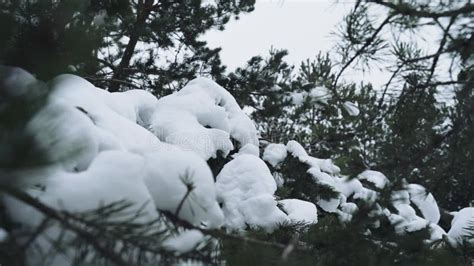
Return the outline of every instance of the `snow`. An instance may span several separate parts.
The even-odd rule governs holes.
[[[28,123],[25,130],[31,134],[36,144],[45,154],[47,162],[61,164],[66,171],[85,170],[99,152],[99,141],[97,138],[97,130],[92,121],[80,111],[76,108],[74,108],[62,101],[56,101],[48,104],[37,113]]]
[[[289,221],[289,217],[277,207],[277,203],[273,196],[269,194],[263,194],[255,196],[243,200],[240,204],[239,209],[245,223],[251,227],[260,227],[270,232],[274,229],[279,225]],[[231,225],[229,228],[239,229]],[[245,227],[240,227],[241,229],[245,229]]]
[[[424,218],[436,224],[439,222],[441,215],[436,201],[431,193],[427,192],[423,186],[416,184],[409,184],[407,188],[409,193],[411,202],[413,202],[421,212]]]
[[[304,100],[305,92],[292,92],[290,95],[291,103],[297,106],[299,106],[303,104]]]
[[[279,164],[285,159],[287,155],[287,151],[285,145],[281,144],[277,144],[271,143],[265,149],[263,155],[263,159],[268,162],[274,167],[275,167]]]
[[[163,241],[162,245],[165,249],[176,252],[180,254],[186,253],[192,251],[204,238],[204,234],[200,231],[195,229],[191,229],[180,233],[176,236],[170,237]]]
[[[98,154],[87,170],[80,173],[70,173],[63,171],[59,171],[44,182],[45,190],[32,189],[26,190],[29,194],[48,206],[58,210],[63,210],[73,213],[93,210],[98,207],[123,201],[134,204],[127,211],[131,215],[140,212],[134,222],[145,224],[158,220],[159,215],[143,180],[143,171],[144,161],[141,156],[123,151],[106,151]],[[4,201],[8,215],[13,222],[22,225],[22,229],[34,231],[44,219],[42,214],[28,205],[9,197],[5,197]],[[26,256],[28,265],[36,265],[45,258],[43,254],[51,249],[52,244],[49,239],[57,239],[61,234],[61,227],[54,225],[43,232],[40,236],[35,239],[35,244],[30,246]],[[65,256],[48,256],[48,265],[71,265]],[[128,218],[121,213],[109,217],[109,221],[118,222]],[[66,241],[72,238],[74,234],[68,230],[62,238]],[[75,253],[75,249],[68,249],[64,251],[71,256]],[[27,241],[27,238],[19,238],[19,241]]]
[[[343,106],[344,108],[350,116],[358,116],[360,112],[359,109],[356,104],[347,101],[343,103]]]
[[[471,242],[470,244],[474,245],[474,239],[472,235],[472,230],[469,230],[470,227],[474,226],[474,207],[467,207],[462,209],[455,214],[453,219],[451,223],[451,227],[447,234],[454,242],[455,244],[459,244],[465,241]]]
[[[298,106],[302,105],[305,101],[307,98],[312,103],[316,104],[320,103],[327,104],[329,99],[333,98],[331,93],[327,88],[320,86],[318,87],[313,88],[308,92],[304,91],[300,92],[291,92],[287,98],[287,99],[291,101],[291,103],[297,106]]]
[[[300,160],[302,162],[307,164],[315,169],[312,171],[323,171],[329,174],[334,175],[340,173],[340,168],[333,163],[331,159],[321,159],[313,157],[308,155],[302,146],[297,142],[292,140],[287,143],[286,148],[289,153]]]
[[[168,145],[169,146],[159,151],[149,152],[144,154],[145,162],[145,183],[158,209],[168,211],[174,214],[177,212],[180,205],[178,216],[196,226],[204,225],[207,228],[217,228],[221,226],[224,219],[223,214],[217,202],[215,185],[213,176],[209,167],[197,154]]]
[[[294,140],[291,140],[287,143],[286,147],[287,151],[295,157],[298,158],[305,157],[309,156],[308,155],[303,147],[298,142]]]
[[[430,233],[430,241],[433,241],[441,239],[446,235],[446,233],[439,225],[432,223],[430,223],[428,228]]]
[[[381,173],[377,171],[369,170],[365,170],[365,171],[359,174],[358,177],[361,180],[365,180],[373,184],[376,188],[381,189],[383,189],[389,182],[386,176]]]
[[[100,26],[104,25],[106,18],[108,17],[107,12],[105,9],[101,9],[103,10],[98,11],[96,15],[94,17],[92,21],[92,24],[96,26]]]
[[[0,243],[5,242],[8,238],[8,233],[4,228],[0,228]]]
[[[339,181],[335,183],[336,189],[340,192],[347,198],[356,193],[361,193],[364,189],[363,185],[362,185],[358,179],[354,178],[350,179],[346,177],[345,177],[337,179]]]
[[[223,88],[211,80],[204,78],[196,78],[188,83],[184,88],[177,92],[162,98],[158,102],[155,112],[152,118],[151,128],[155,135],[165,142],[174,144],[183,148],[197,152],[202,158],[206,160],[212,157],[216,157],[219,150],[225,156],[234,149],[230,137],[237,140],[242,147],[249,143],[258,146],[258,141],[257,132],[253,123],[238,105],[233,97]]]
[[[144,159],[138,155],[123,151],[105,151],[98,154],[87,170],[79,173],[70,173],[63,171],[59,171],[54,175],[44,181],[45,191],[41,191],[37,189],[31,189],[27,192],[38,198],[43,203],[56,209],[63,209],[72,212],[77,212],[91,210],[101,205],[105,205],[124,200],[134,204],[134,206],[130,211],[137,210],[145,204],[143,211],[144,215],[140,217],[139,221],[144,222],[149,222],[158,218],[158,214],[156,208],[146,187],[143,178],[143,170],[145,163]],[[28,224],[36,224],[41,221],[38,219],[34,219],[30,211],[23,208],[17,208],[7,205],[8,210],[17,222],[28,222]]]
[[[313,100],[314,101],[321,102],[325,104],[329,103],[328,102],[332,97],[332,95],[330,91],[326,87],[320,86],[318,87],[316,87],[310,90],[309,95]]]
[[[244,154],[235,158],[224,166],[220,173],[216,176],[216,185],[218,200],[223,203],[223,209],[225,217],[225,225],[231,229],[244,229],[247,224],[254,227],[259,226],[271,231],[278,224],[288,220],[287,216],[277,207],[277,203],[273,196],[276,189],[275,181],[269,170],[263,161],[254,155]]]
[[[396,205],[397,204],[409,204],[410,202],[410,195],[408,191],[406,190],[397,190],[391,192],[391,198],[392,204]]]
[[[401,215],[391,213],[391,214],[387,215],[390,222],[394,228],[396,233],[400,235],[417,231],[421,230],[425,228],[429,227],[429,221],[426,220],[415,215],[411,219],[407,219],[407,218]],[[403,214],[407,214],[405,211]]]
[[[111,93],[104,97],[104,101],[110,108],[133,122],[138,124],[146,128],[150,125],[151,116],[155,110],[158,101],[153,95],[148,92],[141,90],[135,89],[122,92]]]
[[[346,213],[351,214],[353,214],[358,211],[358,208],[356,204],[351,202],[347,202],[349,203],[345,203],[341,204],[341,210]]]
[[[328,200],[326,199],[319,199],[317,202],[318,206],[320,207],[325,211],[329,213],[333,213],[336,212],[337,208],[338,208],[341,201],[340,202],[340,198],[333,198]]]
[[[244,154],[248,154],[253,155],[259,157],[259,152],[260,154],[259,147],[251,143],[247,144],[241,148],[240,148],[238,153],[234,154],[233,157],[235,157]]]
[[[73,107],[79,109],[90,119],[97,128],[96,139],[100,140],[100,145],[109,149],[124,149],[128,151],[140,153],[144,151],[156,149],[161,143],[153,134],[146,129],[138,125],[133,121],[133,117],[139,116],[139,114],[130,115],[130,105],[125,105],[119,111],[111,109],[106,103],[108,100],[103,99],[110,97],[110,93],[95,87],[87,81],[74,75],[65,74],[54,78],[50,83],[51,89],[50,102],[62,101]]]
[[[224,227],[229,230],[242,230],[260,227],[271,233],[280,223],[318,223],[318,207],[345,222],[351,221],[359,207],[349,199],[360,199],[375,206],[369,217],[385,214],[397,233],[404,234],[428,228],[431,241],[446,237],[455,245],[465,240],[474,242],[468,228],[474,224],[474,208],[465,208],[455,213],[451,228],[448,233],[438,226],[440,211],[432,194],[420,185],[410,184],[391,192],[391,203],[397,212],[393,213],[378,204],[379,191],[389,186],[389,180],[381,172],[366,170],[354,178],[340,175],[341,169],[330,160],[310,156],[301,144],[293,140],[285,144],[270,143],[266,146],[260,159],[258,134],[254,124],[227,91],[212,80],[201,78],[194,79],[179,91],[158,100],[148,92],[140,90],[112,93],[97,88],[87,81],[74,75],[61,75],[49,82],[51,93],[47,103],[27,124],[26,129],[43,152],[47,166],[36,169],[22,169],[11,176],[31,178],[26,192],[53,208],[70,212],[89,211],[103,205],[125,200],[133,204],[131,211],[143,211],[137,222],[146,223],[158,220],[161,211],[167,211],[199,228],[212,229]],[[306,165],[314,183],[332,188],[338,195],[334,198],[324,200],[320,194],[315,203],[295,199],[276,200],[274,195],[278,186],[284,186],[284,178],[278,170],[271,173],[265,161],[277,170],[289,154]],[[0,67],[0,81],[11,95],[24,94],[40,82],[23,70]],[[12,220],[32,230],[43,220],[42,214],[13,198],[5,197],[6,210]],[[204,235],[200,230],[186,230],[165,240],[162,247],[177,253],[188,253],[203,241]],[[323,86],[308,91],[290,94],[294,104],[301,104],[305,101],[327,104],[332,94]],[[232,152],[232,160],[226,163],[215,179],[206,161],[219,155],[226,156]],[[41,249],[47,250],[51,244],[44,239],[59,236],[59,227],[49,228],[37,241]],[[360,114],[356,104],[346,101],[343,106],[351,116]],[[0,243],[9,235],[0,227]],[[36,184],[45,186],[45,191],[32,188]],[[64,264],[64,260],[52,258],[56,265]],[[377,191],[370,189],[364,181],[373,184]],[[29,251],[32,264],[35,264],[35,255]],[[418,208],[424,218],[417,216],[414,207]],[[118,216],[109,218],[115,222],[123,218]],[[4,78],[4,70],[14,75]],[[233,139],[238,142],[235,149]]]
[[[22,69],[17,67],[13,67],[5,66],[0,65],[0,88],[2,88],[2,92],[9,96],[17,96],[32,92],[31,90],[38,82],[35,77],[26,71]]]
[[[291,221],[297,223],[302,222],[308,224],[315,224],[318,222],[317,209],[314,204],[310,202],[297,199],[285,199],[279,201],[283,209],[287,214]]]

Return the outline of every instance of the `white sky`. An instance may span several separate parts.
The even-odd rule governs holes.
[[[296,63],[316,55],[320,51],[328,51],[334,44],[335,36],[331,36],[331,32],[335,30],[336,26],[351,7],[352,3],[338,4],[328,1],[265,0],[261,0],[256,3],[255,9],[252,13],[241,15],[239,20],[234,20],[228,23],[224,31],[211,31],[204,37],[211,47],[223,47],[221,55],[224,62],[232,69],[238,66],[242,66],[252,56],[266,54],[272,46],[276,48],[284,48],[289,50],[288,62]]]
[[[298,66],[301,61],[315,57],[319,51],[326,52],[332,50],[337,41],[337,37],[331,34],[337,30],[337,26],[354,5],[355,0],[257,0],[254,11],[249,14],[242,14],[239,20],[233,20],[228,23],[224,31],[213,30],[204,35],[203,39],[207,41],[210,47],[222,47],[221,57],[224,64],[228,66],[228,70],[233,70],[237,67],[242,66],[253,56],[258,55],[267,56],[271,47],[288,50],[287,62]],[[351,70],[346,71],[342,78],[357,82],[371,82],[375,88],[381,88],[391,75],[386,71],[374,67],[367,73]],[[432,43],[437,43],[438,33],[429,28],[424,28],[421,32],[417,32],[415,38],[418,39],[418,44],[429,51],[438,47]],[[383,7],[380,11],[382,15],[381,19],[385,18],[386,11]],[[399,38],[402,36],[394,36],[393,38]],[[374,11],[378,12],[379,8]]]
[[[221,57],[224,64],[228,66],[228,70],[233,70],[237,67],[242,66],[253,56],[258,55],[266,56],[271,47],[288,50],[287,62],[298,65],[302,61],[316,56],[319,51],[326,52],[333,48],[338,38],[331,33],[336,31],[338,25],[353,6],[356,1],[300,0],[257,0],[254,11],[249,14],[242,14],[239,20],[233,20],[227,24],[224,31],[212,30],[202,37],[208,42],[210,47],[222,47]],[[344,76],[356,81],[369,81],[376,85],[381,85],[388,79],[388,74],[376,70],[365,75],[357,72],[349,72]]]

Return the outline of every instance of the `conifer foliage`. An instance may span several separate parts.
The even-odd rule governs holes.
[[[255,1],[151,1],[2,1],[1,8],[0,69],[0,265],[145,265],[168,264],[290,265],[471,265],[474,257],[473,158],[473,53],[472,36],[474,7],[469,1],[452,3],[357,1],[338,29],[340,40],[334,52],[318,55],[295,67],[285,62],[286,50],[272,49],[267,57],[258,55],[233,72],[225,72],[217,49],[210,49],[199,37],[210,28],[222,29],[231,18],[253,10]],[[380,61],[392,75],[383,88],[375,88],[369,83],[352,83],[344,74],[352,68],[368,70]],[[417,47],[420,41],[410,34],[431,27],[441,34],[433,54]],[[448,91],[454,97],[450,103],[442,100]]]

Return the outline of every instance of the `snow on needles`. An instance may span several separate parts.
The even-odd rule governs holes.
[[[249,143],[258,146],[258,141],[257,132],[253,123],[244,113],[230,93],[216,83],[211,80],[203,78],[197,78],[190,82],[178,92],[162,98],[158,101],[157,108],[152,119],[151,129],[161,140],[197,152],[202,158],[206,160],[212,157],[216,157],[219,150],[225,158],[234,147],[229,139],[231,137],[239,142],[242,147]]]
[[[158,219],[161,211],[167,211],[197,227],[209,229],[225,227],[229,230],[244,230],[248,227],[259,227],[271,232],[282,223],[302,223],[313,224],[318,222],[318,210],[337,215],[341,221],[348,222],[359,209],[355,201],[361,200],[374,205],[376,215],[385,215],[399,234],[429,228],[432,241],[445,236],[457,243],[468,238],[465,228],[474,221],[472,208],[465,208],[457,213],[447,234],[437,224],[441,217],[435,198],[420,185],[411,184],[391,193],[391,211],[377,203],[380,191],[391,188],[389,180],[380,172],[365,170],[354,179],[341,175],[341,169],[330,159],[321,159],[308,155],[302,145],[292,140],[285,145],[271,143],[265,149],[261,160],[257,131],[254,124],[242,110],[230,93],[213,81],[205,78],[194,79],[179,91],[159,99],[145,91],[137,90],[113,93],[98,88],[82,78],[72,75],[61,75],[48,82],[51,92],[47,104],[28,121],[26,128],[45,157],[46,165],[37,169],[21,169],[12,175],[26,180],[26,192],[55,209],[71,211],[88,211],[102,205],[124,200],[134,204],[132,210],[142,210],[139,222],[148,223]],[[296,199],[276,199],[275,194],[277,187],[274,176],[278,177],[279,185],[284,185],[284,178],[294,178],[281,175],[279,167],[291,156],[308,167],[307,172],[314,184],[329,187],[337,195],[330,199],[317,198],[312,202]],[[42,215],[12,198],[5,197],[4,202],[11,220],[32,229],[42,221]],[[178,253],[190,252],[204,239],[201,230],[187,230],[164,241],[163,247]],[[319,87],[300,95],[291,95],[296,104],[308,97],[317,102],[325,104],[332,97],[326,88]],[[9,89],[17,86],[26,91],[36,80],[26,72],[17,70],[7,84]],[[206,161],[219,155],[231,160],[225,164],[215,179]],[[351,116],[359,112],[354,104],[345,102],[345,108]],[[60,234],[58,228],[54,227],[45,233],[50,237]],[[40,248],[47,249],[49,244],[38,238]],[[32,188],[36,185],[45,186],[44,191]],[[232,140],[237,140],[239,149],[235,149]],[[65,261],[57,260],[55,265],[63,265]],[[272,167],[273,175],[264,160]],[[414,206],[421,212],[419,217]],[[35,264],[33,254],[31,264]]]
[[[225,217],[225,223],[228,228],[235,229],[243,229],[248,224],[254,227],[259,226],[270,230],[276,227],[280,223],[287,221],[288,217],[277,207],[277,203],[273,196],[276,189],[276,184],[269,170],[263,161],[254,155],[244,154],[235,158],[224,166],[222,170],[216,178],[216,186],[219,201],[223,203],[223,209]]]

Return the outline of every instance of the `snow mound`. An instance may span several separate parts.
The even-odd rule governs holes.
[[[155,206],[149,193],[145,185],[143,171],[145,163],[144,159],[138,155],[123,151],[105,151],[98,154],[87,170],[79,173],[71,173],[59,171],[54,175],[44,181],[45,190],[32,189],[27,191],[36,197],[45,204],[59,210],[66,210],[72,212],[77,212],[91,210],[101,205],[105,205],[124,200],[133,204],[136,211],[145,204],[144,213],[145,215],[139,218],[144,222],[149,222],[159,217]],[[20,208],[12,208],[7,204],[10,213],[20,222],[27,222],[33,224],[39,223],[40,219],[32,219],[33,215],[24,209]]]
[[[80,173],[70,173],[62,171],[57,172],[44,182],[45,190],[41,192],[38,188],[26,190],[29,194],[51,208],[58,210],[64,210],[71,213],[90,211],[102,206],[122,201],[134,204],[126,210],[131,215],[140,213],[134,221],[136,223],[147,224],[158,220],[158,213],[151,197],[143,181],[143,171],[144,161],[141,156],[122,151],[107,151],[100,153],[93,161],[88,169]],[[4,202],[10,218],[14,222],[22,225],[22,229],[33,231],[41,224],[44,219],[43,215],[28,205],[9,197],[5,197]],[[44,254],[52,248],[51,239],[56,240],[62,233],[62,229],[57,225],[53,225],[45,230],[26,251],[27,265],[37,265],[45,259]],[[47,257],[47,265],[70,265],[70,261],[61,254]],[[112,222],[118,222],[128,218],[120,212],[107,218]],[[62,238],[66,241],[73,238],[74,233],[67,230]],[[65,253],[73,256],[77,252],[73,249],[66,249]],[[19,238],[19,241],[29,241],[24,238]]]
[[[454,215],[454,217],[451,223],[451,227],[447,234],[454,242],[455,246],[465,241],[469,243],[474,246],[474,242],[473,233],[471,229],[474,225],[474,207],[467,207],[462,209]]]
[[[65,74],[55,78],[50,82],[51,90],[50,100],[53,102],[60,101],[65,102],[69,105],[79,110],[92,121],[98,130],[96,139],[100,140],[103,146],[109,149],[124,149],[129,151],[138,153],[159,147],[161,143],[153,134],[133,121],[133,117],[140,117],[140,112],[131,115],[127,110],[130,105],[115,105],[118,112],[111,109],[104,99],[111,97],[111,93],[95,87],[90,83],[84,79],[73,75]],[[140,110],[139,104],[137,103],[136,110]],[[147,110],[147,107],[142,108]]]
[[[285,199],[279,201],[283,209],[287,214],[291,221],[297,223],[302,222],[308,224],[315,224],[318,222],[317,209],[313,203],[297,199]]]
[[[153,95],[146,91],[142,90],[135,89],[133,90],[129,90],[124,92],[106,93],[103,94],[104,98],[103,99],[106,105],[113,110],[119,114],[133,122],[138,124],[146,128],[150,125],[151,121],[151,117],[156,107],[157,99]]]
[[[204,235],[201,231],[194,229],[188,230],[180,233],[176,236],[168,238],[164,241],[162,245],[165,249],[176,252],[176,253],[181,254],[186,253],[191,251],[204,239]]]
[[[244,154],[248,154],[253,155],[259,157],[259,152],[260,154],[259,147],[251,143],[247,144],[241,148],[240,148],[238,153],[231,155],[234,157]]]
[[[151,128],[155,135],[165,142],[177,145],[183,148],[197,152],[202,158],[206,160],[212,157],[216,157],[219,150],[225,157],[234,148],[231,142],[230,137],[237,140],[242,148],[247,144],[252,144],[258,146],[258,141],[257,132],[253,123],[245,113],[244,113],[230,93],[213,81],[205,78],[196,78],[188,83],[184,88],[177,92],[162,98],[158,101],[156,110],[151,120]]]
[[[226,226],[231,229],[244,229],[247,224],[251,226],[259,226],[271,231],[278,224],[287,221],[287,217],[278,207],[273,195],[276,190],[276,184],[269,170],[263,161],[254,155],[244,154],[235,158],[224,166],[216,178],[216,185],[218,200],[223,203],[223,208]]]
[[[268,162],[274,167],[275,167],[279,164],[285,159],[287,155],[287,151],[285,145],[281,144],[277,144],[271,143],[265,149],[263,155],[263,159]]]
[[[439,222],[441,215],[436,201],[431,193],[427,192],[423,186],[416,184],[409,184],[407,187],[410,197],[411,202],[416,205],[416,206],[421,212],[424,218],[435,224]]]
[[[187,221],[196,226],[204,226],[207,228],[216,228],[222,225],[224,217],[216,199],[216,192],[213,176],[209,167],[197,154],[168,145],[159,151],[145,153],[145,182],[151,194],[158,209],[168,211]]]
[[[323,171],[329,174],[334,175],[338,174],[340,172],[340,168],[333,163],[331,159],[321,159],[313,157],[308,155],[303,147],[297,141],[292,140],[287,143],[286,147],[287,151],[302,162],[307,164],[313,168],[317,169],[319,171]]]
[[[373,184],[376,188],[381,189],[383,189],[389,182],[389,180],[381,173],[377,171],[369,170],[365,170],[365,171],[359,174],[358,177],[361,180],[365,180]]]
[[[301,144],[294,140],[291,140],[287,143],[286,148],[287,150],[290,154],[299,159],[302,158],[309,156]]]
[[[48,163],[54,163],[62,165],[65,171],[81,171],[86,169],[99,152],[100,138],[98,138],[99,132],[91,120],[76,108],[74,108],[62,101],[51,102],[41,109],[28,123],[26,129],[33,137],[35,143],[47,158],[45,158]]]

